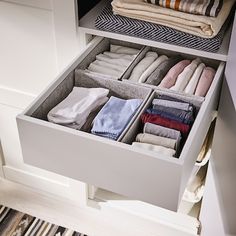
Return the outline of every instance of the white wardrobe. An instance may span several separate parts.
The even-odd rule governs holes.
[[[57,63],[51,71],[52,76],[43,82],[38,78],[29,81],[20,76],[18,85],[8,83],[6,78],[0,80],[0,137],[1,141],[0,164],[0,177],[29,187],[43,194],[52,194],[72,203],[85,214],[91,214],[94,222],[98,225],[102,217],[116,229],[130,223],[127,227],[127,235],[196,235],[211,236],[236,235],[235,219],[236,215],[235,184],[236,150],[234,146],[236,142],[236,131],[235,127],[236,115],[236,104],[235,59],[236,21],[227,32],[219,52],[211,53],[128,36],[110,32],[101,31],[95,28],[94,21],[101,10],[105,5],[107,1],[101,1],[91,9],[86,9],[81,12],[86,13],[80,20],[78,14],[80,7],[80,1],[72,0],[48,0],[37,2],[28,0],[22,1],[12,0],[9,7],[17,13],[17,4],[24,4],[30,14],[45,14],[53,30],[53,34],[50,40],[55,40],[55,50],[48,53],[57,59]],[[164,52],[175,54],[183,53],[189,57],[197,56],[217,66],[216,78],[202,106],[184,149],[179,162],[168,162],[158,157],[153,157],[143,152],[134,152],[125,146],[104,141],[82,134],[77,134],[52,125],[34,118],[34,112],[45,106],[44,101],[56,94],[59,86],[67,80],[73,71],[94,56],[108,42],[117,42],[123,44],[131,43],[141,46],[148,46]],[[204,194],[201,202],[188,211],[186,203],[182,201],[182,195],[192,172],[196,167],[195,162],[213,117],[217,112],[217,118],[211,156],[208,167]],[[111,235],[111,231],[102,230],[98,227],[94,232],[84,224],[83,228],[86,233],[93,235]],[[105,155],[94,160],[97,150],[106,150]],[[123,217],[127,222],[117,221],[118,215]],[[76,156],[77,149],[81,150],[82,156]],[[5,7],[5,3],[0,1],[0,8]],[[63,148],[65,139],[70,144]],[[149,169],[156,173],[148,176]],[[139,174],[140,169],[144,171],[143,175]],[[78,142],[78,147],[73,148]]]

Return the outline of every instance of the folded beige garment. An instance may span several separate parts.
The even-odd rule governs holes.
[[[167,148],[162,146],[149,144],[147,143],[133,142],[132,145],[133,146],[144,149],[151,151],[157,152],[158,154],[166,156],[171,156],[172,158],[175,154],[176,153],[175,150],[171,149],[172,148]]]
[[[198,36],[206,38],[212,38],[217,35],[228,16],[233,5],[236,0],[225,0],[223,4],[222,8],[217,17],[212,17],[197,15],[176,11],[172,9],[165,8],[155,5],[144,2],[144,0],[113,0],[112,5],[114,13],[123,16],[140,20],[142,20],[166,26],[188,33]]]
[[[176,140],[164,137],[162,137],[150,134],[142,133],[141,133],[136,136],[136,140],[137,142],[153,144],[154,145],[162,146],[167,148],[176,149]]]

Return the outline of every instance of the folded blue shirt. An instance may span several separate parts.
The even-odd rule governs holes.
[[[92,127],[91,133],[100,136],[115,140],[117,140],[123,131],[134,115],[140,105],[141,105],[142,101],[141,99],[132,99],[126,100],[111,96],[107,103],[106,103],[97,115],[94,120],[93,129]]]

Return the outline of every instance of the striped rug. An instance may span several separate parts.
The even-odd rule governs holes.
[[[46,222],[40,219],[24,213],[20,212],[17,211],[7,207],[3,206],[0,205],[0,236],[86,236],[86,235],[63,227]]]

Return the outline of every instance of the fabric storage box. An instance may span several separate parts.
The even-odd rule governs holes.
[[[36,110],[41,109],[43,103],[46,104],[49,97],[58,97],[61,92],[60,99],[66,96],[74,84],[74,70],[78,68],[85,69],[84,65],[88,62],[95,50],[102,46],[104,42],[104,38],[95,38],[88,46],[86,50],[43,92],[29,108],[17,117],[17,121],[22,149],[25,163],[85,182],[104,189],[136,199],[148,202],[158,206],[177,211],[178,205],[189,178],[210,123],[212,114],[216,108],[221,84],[221,80],[224,67],[224,63],[220,63],[216,76],[208,93],[200,109],[196,120],[179,159],[169,159],[143,150],[139,150],[121,142],[116,142],[83,132],[81,132],[50,123],[46,121],[31,117]],[[129,86],[135,86],[136,89],[146,91],[147,97],[151,89],[143,86],[131,85],[129,82]],[[130,88],[124,81],[120,82],[120,86],[123,82],[129,91]],[[55,100],[51,107],[56,104]]]

